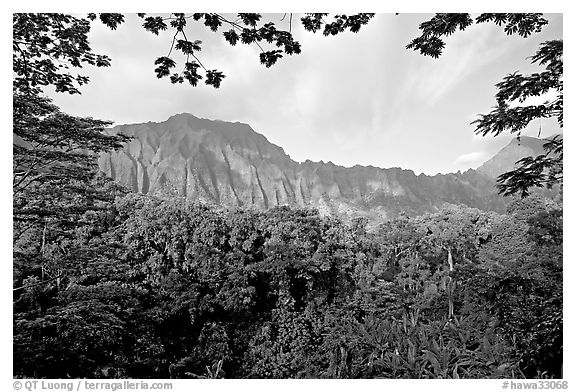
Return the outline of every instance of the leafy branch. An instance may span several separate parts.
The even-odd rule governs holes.
[[[142,13],[137,15],[144,20],[143,26],[145,30],[149,31],[156,35],[169,28],[166,22],[170,20],[170,26],[176,30],[167,56],[159,57],[154,64],[158,66],[155,70],[158,78],[169,77],[172,83],[183,83],[185,79],[193,86],[197,86],[198,81],[205,78],[205,84],[218,88],[225,77],[223,73],[215,69],[210,70],[205,67],[196,55],[202,48],[201,40],[191,40],[187,38],[185,31],[188,18],[201,23],[214,32],[218,32],[224,25],[228,25],[230,29],[222,32],[224,39],[232,46],[242,43],[248,45],[255,45],[260,49],[259,62],[269,68],[285,55],[301,54],[301,44],[292,36],[292,13],[289,17],[288,30],[278,29],[275,23],[270,21],[260,25],[262,15],[257,13],[238,13],[236,20],[231,20],[223,15],[215,13],[195,13],[188,15],[181,13],[170,14],[170,17],[150,16]],[[326,23],[322,17],[328,14],[306,14],[301,20],[305,30],[315,32],[324,24],[324,36],[337,34],[349,30],[357,33],[375,14],[335,15],[333,23]],[[176,63],[172,58],[173,48],[180,52],[187,57],[181,74],[173,73],[172,69],[176,67]],[[271,45],[276,49],[265,49],[263,43]],[[204,69],[203,75],[196,71],[200,68]],[[182,35],[183,39],[178,39],[178,35]],[[195,59],[190,62],[190,56]],[[286,13],[281,20],[285,19]]]

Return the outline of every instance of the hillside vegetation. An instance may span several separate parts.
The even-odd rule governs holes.
[[[162,198],[129,193],[100,176],[92,186],[103,197],[83,199],[85,209],[74,222],[54,218],[43,226],[15,222],[14,240],[14,377],[261,378],[479,378],[562,377],[562,202],[535,196],[511,202],[505,215],[456,205],[436,213],[410,218],[403,216],[382,224],[374,234],[365,232],[366,220],[358,219],[349,224],[332,217],[322,217],[318,211],[277,207],[265,211],[208,207],[179,198]]]

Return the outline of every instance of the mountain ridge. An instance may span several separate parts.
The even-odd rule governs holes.
[[[322,214],[352,218],[362,216],[372,219],[390,219],[403,212],[414,215],[437,210],[446,204],[463,204],[484,210],[503,211],[506,203],[494,190],[494,179],[489,173],[498,165],[487,166],[484,171],[471,169],[463,173],[438,174],[431,176],[423,174],[417,175],[410,169],[361,166],[344,167],[331,162],[295,161],[279,146],[269,142],[267,138],[244,123],[202,119],[186,113],[171,116],[167,121],[114,126],[106,131],[111,134],[120,133],[135,137],[123,150],[102,154],[99,159],[100,170],[134,191],[146,194],[171,194],[208,203],[230,206],[253,206],[264,209],[280,205],[318,208]]]

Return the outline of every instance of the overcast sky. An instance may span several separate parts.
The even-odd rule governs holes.
[[[89,36],[94,52],[106,54],[112,59],[112,66],[104,69],[82,69],[92,80],[81,89],[82,96],[51,94],[62,110],[72,114],[110,120],[118,124],[164,121],[173,114],[185,112],[204,118],[244,122],[279,146],[295,160],[331,161],[344,166],[365,165],[411,169],[417,173],[435,174],[475,168],[494,154],[513,138],[509,134],[499,138],[474,136],[472,122],[478,113],[487,113],[494,104],[495,84],[512,71],[534,72],[540,69],[526,60],[544,40],[562,38],[562,14],[548,14],[549,24],[542,32],[526,39],[507,35],[496,25],[475,25],[447,39],[444,54],[438,59],[426,57],[404,47],[419,34],[418,24],[430,18],[431,14],[378,14],[357,34],[349,33],[328,37],[303,31],[296,16],[293,22],[293,34],[302,46],[302,54],[282,59],[269,70],[259,63],[257,47],[242,45],[231,47],[219,33],[214,33],[193,22],[189,25],[188,37],[204,41],[200,59],[210,69],[217,68],[227,75],[219,90],[202,84],[195,88],[188,85],[172,85],[168,79],[156,79],[153,60],[168,53],[171,40],[169,32],[156,36],[143,30],[140,19],[132,14],[115,32],[97,24]],[[532,125],[527,135],[536,135],[541,126],[543,137],[558,133],[558,126],[551,121],[543,121]],[[281,21],[282,14],[266,15],[280,27],[287,26],[287,20]]]

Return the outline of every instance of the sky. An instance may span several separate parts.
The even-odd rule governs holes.
[[[168,79],[156,79],[153,60],[168,53],[172,36],[168,32],[155,36],[141,28],[142,20],[132,14],[115,32],[97,23],[88,36],[94,52],[108,55],[113,60],[110,68],[83,68],[81,73],[90,76],[90,83],[81,88],[82,96],[50,93],[63,112],[113,121],[118,124],[164,121],[172,115],[185,112],[203,118],[245,122],[297,161],[328,161],[348,167],[358,164],[387,168],[399,167],[430,175],[474,168],[486,161],[514,137],[508,134],[496,138],[476,136],[470,123],[481,113],[488,113],[495,104],[495,84],[514,71],[536,72],[540,69],[529,61],[541,42],[562,37],[563,14],[545,14],[550,23],[541,32],[525,39],[518,36],[507,36],[501,27],[490,24],[475,25],[446,39],[446,49],[438,60],[405,48],[412,38],[419,36],[418,25],[433,14],[380,14],[376,16],[356,34],[349,32],[329,37],[304,31],[296,15],[293,19],[292,32],[302,46],[302,54],[282,58],[271,69],[259,64],[258,47],[239,44],[232,48],[224,39],[221,32],[213,33],[200,24],[189,23],[187,37],[204,41],[200,58],[207,68],[222,70],[227,75],[219,89],[201,84],[197,87],[171,84]],[[534,122],[524,134],[548,136],[560,132],[557,123],[551,121]],[[287,28],[287,18],[281,21],[283,14],[265,14],[264,19],[274,21],[279,28]],[[176,62],[184,59],[175,55]]]

